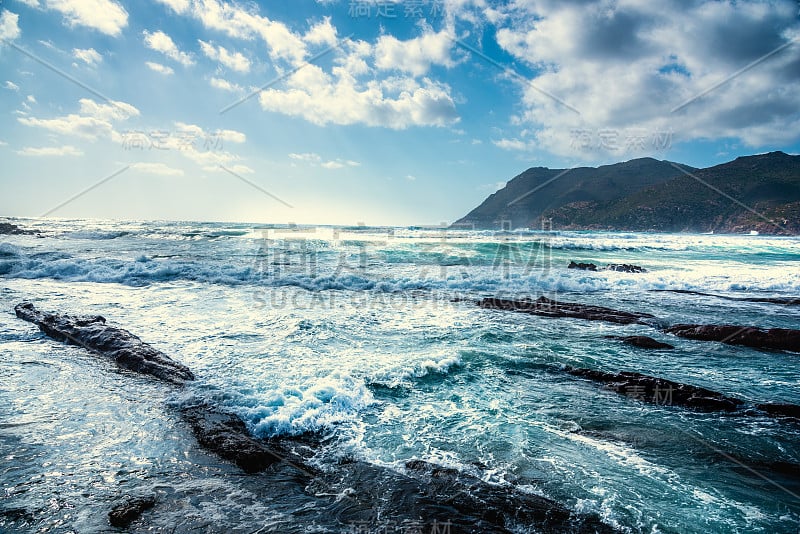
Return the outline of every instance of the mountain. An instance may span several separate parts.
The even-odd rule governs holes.
[[[540,219],[545,213],[568,205],[597,204],[619,199],[649,186],[662,183],[678,174],[682,168],[690,172],[697,170],[689,166],[647,158],[643,158],[621,163],[597,167],[581,167],[570,169],[552,169],[541,167],[531,168],[509,181],[504,188],[489,196],[483,203],[457,222],[453,226],[474,226],[478,228],[499,228],[540,227]]]
[[[771,234],[800,234],[800,157],[777,152],[740,157],[733,161],[704,169],[694,169],[688,166],[648,159],[640,159],[609,166],[575,169],[554,180],[561,171],[539,168],[531,169],[515,178],[455,225],[473,225],[479,228],[500,228],[504,220],[511,220],[511,226],[540,228],[542,218],[551,219],[554,229],[593,229],[638,231],[739,233],[753,231]],[[559,187],[555,185],[578,171],[582,172]],[[536,191],[521,199],[526,191]]]

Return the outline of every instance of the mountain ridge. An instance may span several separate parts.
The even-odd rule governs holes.
[[[509,229],[522,227],[573,230],[598,230],[737,233],[755,231],[772,234],[800,234],[800,156],[777,152],[738,157],[732,161],[701,169],[674,162],[643,158],[603,166],[566,169],[531,168],[518,175],[465,216],[454,223],[454,227]]]

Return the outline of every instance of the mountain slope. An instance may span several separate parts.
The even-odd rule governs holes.
[[[704,169],[698,169],[645,159],[591,169],[574,169],[546,186],[541,185],[562,171],[545,169],[531,169],[513,180],[459,222],[473,224],[480,228],[500,228],[500,220],[511,220],[513,227],[528,226],[539,227],[536,221],[543,217],[551,219],[555,229],[600,229],[638,231],[748,232],[753,230],[773,234],[800,234],[800,156],[791,156],[779,151],[766,154],[740,157],[733,161]],[[541,188],[532,195],[536,197],[531,203],[512,201],[520,196],[522,188],[535,189],[538,184]],[[574,173],[573,179],[554,187]],[[541,181],[536,185],[534,175]]]
[[[661,183],[673,177],[680,172],[673,163],[647,158],[643,158],[594,168],[582,167],[571,169],[550,169],[542,167],[531,168],[509,181],[504,188],[491,195],[479,206],[453,225],[471,225],[480,228],[496,228],[509,225],[513,228],[530,226],[539,227],[539,219],[545,212],[578,202],[602,203],[618,199],[652,185]],[[696,169],[683,165],[679,166],[691,172]]]

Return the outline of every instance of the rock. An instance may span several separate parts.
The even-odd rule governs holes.
[[[2,222],[0,222],[0,235],[35,235],[36,232],[28,230],[23,229],[13,224]]]
[[[639,266],[634,265],[630,264],[609,264],[607,267],[608,270],[620,272],[633,273],[646,273],[647,270]]]
[[[146,374],[174,384],[182,384],[186,381],[194,380],[194,375],[187,367],[173,360],[126,330],[106,325],[106,319],[100,316],[86,317],[77,317],[59,314],[49,314],[38,311],[33,304],[25,302],[14,307],[17,317],[38,325],[41,331],[50,337],[68,344],[79,345],[90,351],[115,361],[119,367],[142,374]]]
[[[702,412],[729,412],[736,411],[744,405],[744,401],[714,391],[699,387],[632,372],[610,373],[590,369],[566,367],[565,371],[569,374],[605,384],[606,388],[620,394],[645,402],[669,406],[679,406]]]
[[[271,465],[280,461],[286,461],[291,464],[300,462],[297,458],[288,458],[288,452],[277,447],[271,447],[267,442],[259,440],[251,436],[244,422],[237,416],[206,405],[183,408],[181,412],[184,418],[190,425],[197,441],[202,447],[235,464],[247,473],[256,473],[264,470]],[[307,472],[307,466],[303,465],[300,469]]]
[[[568,266],[569,269],[574,269],[594,271],[598,271],[597,265],[590,263],[577,263],[572,260]]]
[[[674,349],[675,347],[669,344],[660,342],[648,336],[605,336],[610,339],[617,339],[627,344],[641,348],[650,349]]]
[[[140,517],[143,512],[153,507],[156,503],[156,498],[151,496],[142,498],[130,498],[124,502],[114,507],[108,515],[109,521],[112,526],[120,528],[124,528],[130,525],[134,521]]]
[[[761,349],[786,350],[800,353],[800,330],[779,328],[765,329],[754,327],[727,325],[707,325],[679,324],[665,329],[665,332],[689,339],[705,341],[715,341],[733,345],[739,345]]]
[[[545,297],[541,297],[534,301],[528,299],[518,300],[495,298],[484,298],[476,303],[483,308],[522,312],[540,316],[553,317],[579,318],[589,320],[605,321],[622,324],[629,324],[640,323],[644,319],[654,318],[653,315],[642,313],[631,313],[598,306],[587,305],[575,303],[559,302]]]
[[[768,303],[788,306],[795,305],[800,305],[800,297],[737,297],[700,292],[696,291],[675,289],[655,289],[649,291],[660,292],[668,292],[682,294],[686,294],[710,297],[727,300],[762,303]]]
[[[767,403],[763,404],[756,404],[755,407],[772,417],[785,418],[791,418],[800,420],[800,406],[794,404],[784,403]]]

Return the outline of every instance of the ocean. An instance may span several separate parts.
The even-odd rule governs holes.
[[[608,526],[630,533],[779,533],[800,531],[800,422],[735,413],[702,413],[624,396],[563,372],[565,365],[611,372],[632,371],[715,390],[751,403],[778,402],[800,404],[799,354],[681,339],[658,329],[680,323],[798,328],[799,306],[740,300],[744,297],[800,297],[800,237],[536,231],[497,232],[426,228],[291,226],[222,223],[17,219],[11,221],[40,235],[0,235],[0,532],[106,532],[111,504],[128,494],[156,493],[159,503],[130,526],[132,532],[402,532],[395,523],[349,524],[327,514],[318,500],[347,493],[338,487],[299,491],[261,481],[201,449],[174,411],[189,400],[205,399],[240,416],[254,436],[269,438],[318,434],[326,444],[311,460],[318,469],[333,472],[345,457],[404,474],[408,460],[418,459],[475,476],[495,487],[547,497],[578,513],[597,514]],[[101,315],[194,370],[198,380],[179,390],[124,371],[81,348],[57,343],[14,315],[13,306],[27,300],[46,311]],[[651,324],[621,324],[539,316],[477,307],[473,301],[486,297],[536,298],[540,296],[654,315]],[[606,336],[647,335],[675,346],[674,350],[644,350]],[[601,267],[622,263],[643,266],[644,273],[615,272]],[[597,272],[566,268],[572,260],[598,264]],[[515,524],[512,532],[537,532],[535,525]],[[445,529],[421,521],[419,532]]]

